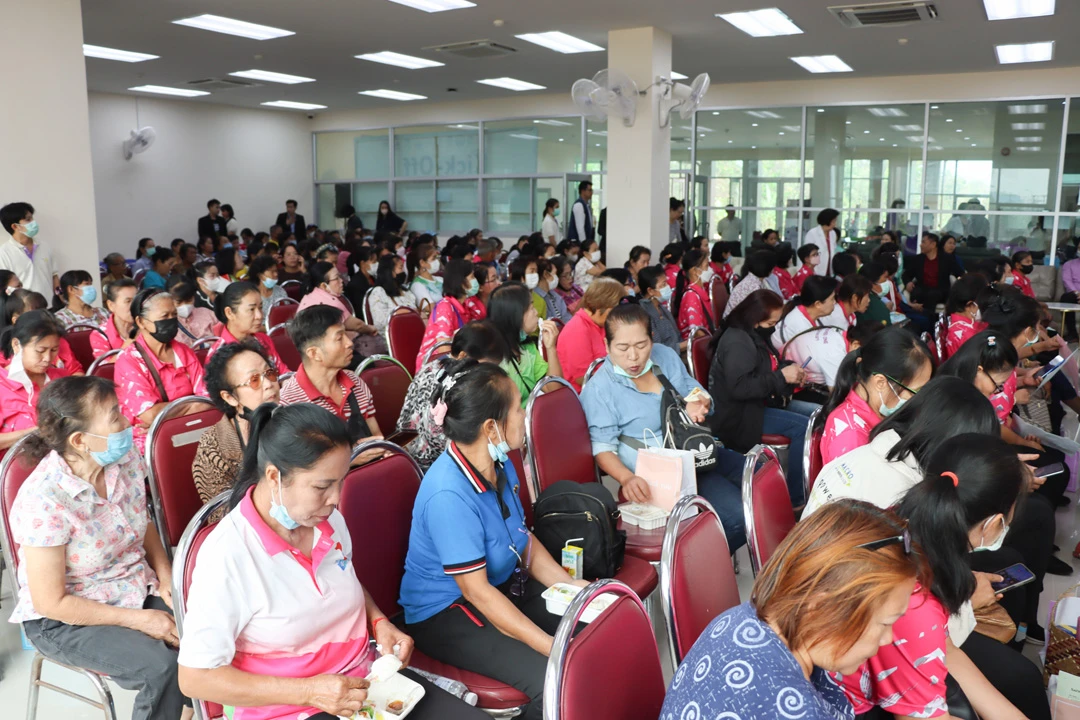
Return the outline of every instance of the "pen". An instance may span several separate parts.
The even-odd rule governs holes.
[[[802,369],[805,369],[811,361],[812,360],[812,356],[806,359],[801,366]]]

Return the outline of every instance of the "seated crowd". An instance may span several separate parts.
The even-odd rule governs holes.
[[[140,240],[133,264],[112,253],[101,263],[101,304],[91,273],[77,268],[53,277],[52,297],[8,269],[0,274],[0,457],[14,447],[35,465],[4,521],[19,546],[16,621],[46,657],[107,675],[136,692],[134,719],[189,717],[192,697],[236,708],[236,720],[352,717],[365,703],[373,661],[391,653],[407,666],[415,648],[432,660],[507,684],[527,697],[523,718],[544,718],[546,668],[560,618],[546,610],[542,592],[558,582],[584,587],[533,533],[513,457],[526,446],[526,409],[539,393],[567,392],[580,400],[594,463],[624,502],[650,504],[656,479],[642,477],[641,453],[656,444],[672,447],[669,406],[719,442],[713,458],[694,471],[697,493],[717,511],[731,555],[749,541],[742,494],[746,458],[756,446],[783,444],[788,501],[801,519],[761,569],[747,602],[719,613],[675,669],[661,718],[772,717],[791,704],[805,718],[1050,718],[1040,670],[1019,652],[1020,643],[1045,641],[1038,614],[1044,576],[1073,570],[1054,555],[1055,509],[1067,504],[1065,456],[1026,430],[1017,409],[1045,396],[1052,435],[1080,401],[1066,372],[1041,382],[1039,369],[1069,352],[1028,282],[1030,253],[964,270],[951,239],[925,233],[918,256],[904,257],[893,235],[865,259],[835,246],[836,211],[822,211],[816,235],[829,241],[794,248],[766,230],[736,271],[741,244],[673,235],[654,266],[650,249],[636,245],[622,267],[606,267],[597,239],[562,240],[554,199],[545,210],[543,230],[506,244],[477,230],[447,240],[409,230],[387,203],[374,232],[345,207],[345,232],[306,226],[291,200],[270,233],[232,233],[216,199],[199,223],[199,242]],[[146,434],[171,402],[190,396],[207,397],[222,417],[201,434],[190,474],[203,504],[226,496],[191,579],[181,635],[173,618],[173,566],[147,506]],[[353,556],[379,550],[355,545],[339,506],[348,473],[392,454],[390,443],[355,449],[383,437],[398,439],[424,475],[413,507],[397,616],[380,609],[353,569]],[[376,417],[377,386],[363,380],[363,360],[388,353],[388,329],[399,314],[416,318],[418,355],[401,359],[411,380],[398,417]],[[1033,571],[1035,582],[1004,596],[990,588],[996,572],[1017,562]],[[18,202],[0,209],[4,229],[20,242],[34,209]],[[79,361],[68,338],[87,324],[95,373]],[[720,661],[741,663],[739,676],[698,677]],[[812,443],[823,465],[805,478],[801,452]],[[468,713],[464,703],[430,686],[440,701]],[[281,306],[291,306],[288,321],[270,326]],[[110,360],[112,383],[95,372]]]

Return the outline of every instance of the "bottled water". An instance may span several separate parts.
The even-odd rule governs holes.
[[[476,706],[478,701],[477,695],[468,690],[467,686],[459,681],[454,680],[421,670],[414,668],[410,668],[411,671],[423,677],[438,687],[460,699],[472,706]]]

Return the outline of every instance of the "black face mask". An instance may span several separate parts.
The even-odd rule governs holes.
[[[396,280],[398,284],[404,286],[406,282],[407,278],[406,273],[400,273],[395,276],[395,280]]]
[[[179,329],[179,323],[177,318],[173,318],[155,321],[153,331],[148,334],[157,341],[166,344],[172,342],[175,338]]]
[[[1025,266],[1021,265],[1020,268],[1021,272],[1026,275],[1030,275],[1034,269],[1034,265]]]
[[[763,339],[767,340],[771,338],[775,331],[775,326],[770,327],[758,327],[754,329]]]

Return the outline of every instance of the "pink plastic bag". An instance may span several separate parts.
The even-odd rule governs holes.
[[[693,453],[686,451],[651,447],[638,449],[635,474],[645,480],[649,486],[650,499],[648,504],[669,512],[683,496],[697,493],[695,462]]]

